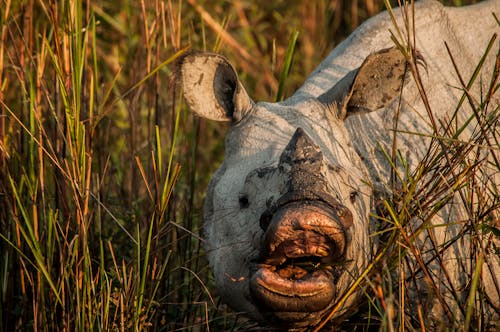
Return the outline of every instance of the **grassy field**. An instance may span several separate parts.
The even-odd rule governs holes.
[[[241,78],[253,99],[273,101],[290,95],[313,69],[334,47],[367,18],[384,9],[382,1],[366,0],[257,1],[191,0],[56,1],[0,0],[0,331],[35,331],[114,330],[118,331],[245,330],[257,327],[226,308],[217,296],[203,252],[200,230],[204,192],[210,176],[223,159],[225,126],[197,119],[190,114],[172,77],[175,59],[188,48],[222,52],[236,64]],[[286,80],[280,80],[290,40],[298,33],[292,66]]]

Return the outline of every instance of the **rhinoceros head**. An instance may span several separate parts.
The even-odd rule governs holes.
[[[200,116],[212,120],[232,122],[226,140],[225,160],[213,177],[207,191],[204,214],[204,234],[208,259],[214,274],[217,287],[223,299],[234,309],[258,320],[290,327],[298,327],[316,323],[339,301],[367,265],[372,253],[369,218],[372,190],[367,182],[366,171],[362,161],[353,148],[343,124],[344,118],[354,113],[375,110],[386,106],[397,96],[403,80],[406,61],[397,49],[387,49],[370,55],[358,69],[348,74],[332,88],[317,98],[296,95],[281,103],[254,103],[243,88],[234,69],[223,56],[206,53],[192,53],[184,57],[180,64],[180,74],[185,98],[193,111]],[[357,300],[355,294],[342,303],[339,316]]]

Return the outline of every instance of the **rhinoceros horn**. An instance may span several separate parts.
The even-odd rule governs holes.
[[[352,225],[352,213],[336,199],[330,195],[326,179],[326,171],[327,167],[324,158],[324,156],[319,147],[302,128],[298,128],[281,155],[279,163],[279,168],[281,172],[288,174],[287,191],[275,204],[262,215],[261,222],[261,227],[266,228],[273,214],[282,206],[292,202],[319,202],[327,204],[335,213],[339,222],[346,228]]]

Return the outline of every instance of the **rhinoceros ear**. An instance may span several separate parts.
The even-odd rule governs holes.
[[[406,72],[406,60],[403,54],[397,48],[387,48],[371,54],[367,57],[359,68],[350,72],[331,89],[317,98],[322,102],[328,104],[334,103],[338,105],[341,118],[357,113],[364,112],[370,112],[388,106],[399,94],[404,83]]]
[[[205,118],[218,121],[239,121],[253,106],[253,102],[248,95],[238,79],[235,69],[226,58],[218,54],[195,52],[184,56],[180,61],[180,70],[179,74],[183,89],[184,96],[192,111],[198,115]]]

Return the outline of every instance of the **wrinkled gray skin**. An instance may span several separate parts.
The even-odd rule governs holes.
[[[395,115],[404,75],[405,61],[399,51],[393,49],[389,31],[393,27],[388,13],[382,13],[366,22],[332,52],[293,96],[281,103],[254,103],[246,93],[232,66],[220,55],[205,53],[192,53],[184,58],[180,66],[180,75],[186,100],[197,115],[211,120],[232,122],[226,141],[225,160],[212,179],[206,194],[204,234],[208,258],[221,296],[233,309],[257,320],[283,327],[296,327],[318,324],[372,260],[377,240],[371,233],[378,227],[371,217],[377,198],[389,182],[390,169],[380,147],[391,150]],[[425,60],[426,70],[420,68],[434,117],[441,119],[455,108],[461,95],[453,86],[460,86],[443,43],[448,43],[463,77],[469,78],[493,34],[500,31],[491,13],[500,16],[500,0],[491,0],[470,7],[446,8],[434,0],[416,3],[417,49]],[[457,320],[464,320],[462,312],[453,308],[454,301],[447,289],[451,284],[460,296],[459,301],[465,306],[473,263],[470,259],[469,240],[466,236],[442,252],[442,265],[431,258],[428,263],[434,278]],[[402,131],[432,134],[430,122],[413,81],[407,77],[402,96],[398,127]],[[425,318],[439,322],[447,316],[419,273],[407,286],[409,313],[415,314],[418,304]],[[485,311],[487,324],[498,319],[500,274],[498,257],[491,254],[483,267],[482,282],[488,296]],[[460,232],[467,217],[457,199],[444,208],[433,220],[434,225],[450,224],[433,230],[436,243],[443,244]],[[397,133],[397,142],[411,168],[415,166],[427,150],[428,141],[421,136]],[[484,65],[483,88],[489,83],[499,45],[497,40]],[[356,290],[343,304],[333,319],[351,310],[364,295]],[[430,245],[427,232],[417,240],[423,253]],[[460,121],[470,116],[470,108],[464,108]],[[480,87],[477,83],[472,90],[478,96]],[[333,268],[311,268],[314,264]],[[400,10],[394,13],[401,24]],[[498,105],[498,91],[492,101]]]

